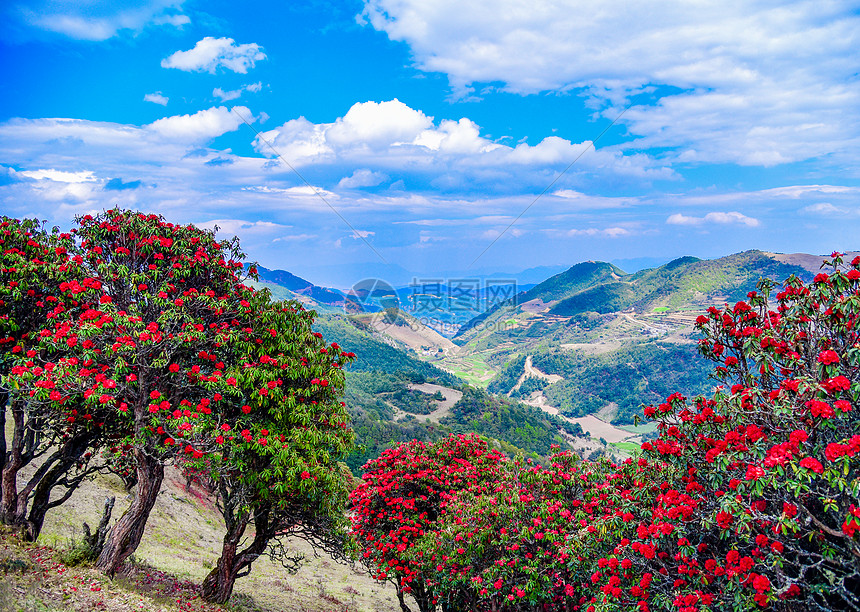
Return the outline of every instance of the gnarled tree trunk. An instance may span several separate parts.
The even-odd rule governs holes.
[[[6,409],[9,396],[8,391],[0,389],[0,472],[1,474],[6,462],[6,453],[7,447],[5,431],[6,415]]]
[[[96,564],[98,569],[111,576],[115,573],[120,566],[137,548],[142,538],[149,515],[156,501],[164,476],[164,467],[160,460],[147,454],[146,449],[134,449],[138,476],[134,499],[130,506],[113,527]]]
[[[20,402],[15,401],[10,408],[13,421],[13,437],[5,459],[0,477],[0,522],[13,527],[22,528],[24,523],[24,517],[18,513],[18,501],[19,497],[17,485],[17,477],[20,470],[25,464],[25,418],[24,409]]]
[[[269,530],[268,512],[264,512],[255,519],[255,525],[256,531],[254,539],[243,551],[237,553],[237,547],[251,518],[246,515],[227,522],[228,531],[223,540],[222,553],[215,567],[206,577],[200,587],[201,598],[206,601],[221,604],[226,603],[232,593],[237,578],[248,573],[253,562],[257,560],[265,551],[270,537]]]
[[[35,541],[40,533],[48,510],[65,502],[72,494],[91,471],[83,471],[73,478],[68,478],[69,472],[80,461],[97,437],[95,432],[88,431],[79,433],[64,443],[43,465],[31,479],[24,491],[20,494],[18,513],[22,519],[26,513],[28,497],[32,494],[32,501],[29,514],[24,526],[24,540]],[[62,496],[51,501],[51,492],[61,483],[67,489]]]

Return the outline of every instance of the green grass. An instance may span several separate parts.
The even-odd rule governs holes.
[[[654,312],[666,312],[670,311],[670,307],[661,306],[663,307],[656,307],[651,310]]]
[[[641,435],[651,433],[657,431],[658,427],[656,423],[652,422],[647,422],[641,424],[637,426],[629,425],[625,425],[617,426],[621,429],[632,434]]]
[[[629,442],[615,442],[607,445],[610,452],[614,452],[625,457],[634,457],[641,452],[640,444]]]
[[[478,355],[472,355],[472,356],[460,359],[456,362],[447,364],[450,370],[457,376],[464,380],[471,385],[483,388],[486,388],[494,371],[484,360],[482,356]]]

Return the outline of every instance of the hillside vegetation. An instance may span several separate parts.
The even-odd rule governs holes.
[[[708,368],[697,359],[696,336],[692,326],[695,315],[712,305],[745,298],[761,277],[786,278],[793,274],[808,279],[811,273],[798,265],[782,263],[775,256],[759,251],[749,251],[712,260],[682,257],[659,267],[629,274],[606,262],[582,262],[482,314],[462,328],[454,339],[464,355],[478,355],[497,370],[487,387],[490,392],[514,395],[572,418],[600,412],[603,418],[619,425],[629,425],[642,416],[641,407],[675,390],[691,394],[709,391]],[[564,380],[550,384],[530,385],[511,393],[524,374],[524,362],[527,355],[533,355],[535,367],[548,374],[560,375]]]
[[[511,454],[522,452],[545,457],[552,443],[568,447],[570,438],[582,434],[582,430],[576,426],[546,414],[534,407],[490,395],[486,391],[469,386],[454,375],[385,342],[385,337],[374,333],[366,326],[355,327],[350,318],[330,314],[317,317],[315,328],[347,350],[357,353],[357,359],[346,368],[346,401],[359,447],[344,460],[357,475],[366,461],[377,457],[384,449],[412,439],[435,441],[452,433],[475,432],[497,440],[498,447]],[[427,382],[463,392],[463,396],[452,408],[447,416],[434,420],[420,416],[431,413],[440,400],[410,387]],[[397,410],[407,413],[396,419]]]

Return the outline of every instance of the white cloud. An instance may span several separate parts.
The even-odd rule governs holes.
[[[676,225],[699,225],[704,222],[704,218],[700,218],[691,216],[687,216],[679,213],[676,213],[669,216],[666,221],[667,224]]]
[[[656,0],[481,0],[464,4],[458,0],[366,0],[361,19],[395,40],[409,44],[418,69],[446,74],[458,95],[468,95],[475,85],[501,83],[504,90],[520,94],[573,91],[584,93],[607,116],[617,117],[632,95],[649,86],[669,86],[656,92],[657,104],[646,94],[621,119],[638,138],[632,145],[638,149],[668,147],[667,159],[696,163],[723,162],[767,166],[827,156],[837,162],[846,159],[856,165],[854,153],[860,145],[860,84],[855,73],[860,61],[860,18],[855,1],[751,0],[745,2]],[[547,143],[537,154],[551,155],[552,143]]]
[[[601,229],[596,228],[576,229],[567,230],[566,235],[571,237],[582,236],[603,236],[611,238],[616,238],[631,235],[630,231],[621,227],[611,227],[607,228]]]
[[[97,180],[92,171],[80,171],[76,172],[62,171],[51,169],[41,169],[32,171],[21,171],[18,174],[34,179],[39,180],[45,179],[57,182],[74,183],[93,182]]]
[[[724,224],[736,224],[745,225],[749,227],[757,227],[760,223],[758,219],[750,217],[736,211],[729,212],[711,212],[702,217],[687,216],[679,213],[672,214],[667,218],[666,223],[672,225],[690,225],[695,226],[709,223]]]
[[[626,207],[637,203],[637,199],[632,197],[628,198],[620,197],[607,197],[603,196],[586,194],[572,189],[560,189],[550,194],[564,200],[566,208],[576,210],[585,210],[614,209]]]
[[[201,142],[210,140],[227,132],[235,130],[244,122],[226,107],[214,107],[192,114],[171,116],[160,119],[145,127],[156,132],[161,136],[172,140],[184,142]],[[253,121],[253,117],[247,107],[235,107],[237,112]]]
[[[227,101],[239,98],[241,96],[243,89],[225,91],[220,88],[214,88],[212,94],[214,96],[219,98],[223,101]]]
[[[254,68],[256,61],[266,60],[266,55],[262,51],[260,45],[253,43],[237,45],[232,38],[222,38],[206,37],[196,43],[195,47],[187,51],[178,51],[161,61],[161,66],[165,68],[174,68],[185,71],[206,71],[213,74],[219,66],[237,73],[246,74],[249,68]]]
[[[831,216],[844,215],[849,213],[849,211],[843,208],[837,207],[830,203],[822,202],[806,206],[801,209],[804,212],[824,216]]]
[[[590,147],[590,142],[576,144],[553,135],[533,146],[523,143],[513,147],[497,143],[480,135],[480,127],[467,118],[434,122],[434,118],[395,99],[378,103],[372,101],[354,104],[345,115],[331,123],[314,124],[304,118],[294,119],[277,128],[263,133],[255,142],[255,148],[264,155],[273,156],[275,150],[293,165],[345,163],[384,173],[405,172],[433,177],[435,187],[443,190],[460,188],[465,184],[487,184],[497,188],[509,182],[522,186],[519,174],[529,174],[539,191],[554,178],[533,173],[537,166],[545,172],[550,165],[557,171],[563,169]],[[670,168],[644,154],[625,155],[617,150],[591,149],[577,161],[576,171],[598,171],[604,175],[619,174],[648,180],[677,178]]]
[[[136,33],[151,25],[169,25],[175,27],[181,27],[190,23],[190,19],[180,12],[183,0],[145,0],[126,6],[112,0],[88,0],[84,2],[77,0],[41,0],[24,7],[18,7],[18,15],[26,23],[32,27],[64,35],[73,39],[95,41],[108,40],[124,29]]]
[[[421,133],[432,125],[432,117],[428,117],[422,112],[411,108],[395,99],[390,101],[377,103],[372,101],[354,104],[345,115],[327,129],[326,138],[331,144],[344,146],[357,145],[370,147],[410,143],[416,139]]]
[[[276,238],[272,241],[273,243],[282,242],[299,242],[317,239],[319,236],[316,234],[305,234],[290,235],[286,235]]]
[[[338,183],[338,187],[350,189],[351,188],[374,187],[389,179],[384,173],[376,172],[366,169],[357,169],[351,176],[342,178]]]
[[[268,266],[299,271],[297,264],[336,265],[345,261],[369,261],[376,257],[322,201],[313,187],[298,183],[291,170],[276,160],[242,155],[227,149],[214,149],[203,140],[225,129],[222,121],[213,122],[218,129],[189,128],[201,118],[194,114],[179,118],[172,129],[67,119],[16,119],[0,123],[0,157],[15,169],[0,173],[0,211],[15,216],[38,216],[67,227],[74,216],[116,205],[161,213],[176,222],[208,222],[241,237],[251,257]],[[719,228],[725,252],[764,247],[760,241],[767,238],[770,251],[830,252],[837,231],[847,245],[858,230],[857,198],[860,188],[822,182],[818,185],[791,185],[759,191],[715,193],[716,189],[668,194],[654,189],[635,197],[596,195],[588,187],[559,187],[534,204],[485,257],[514,263],[544,261],[571,263],[589,258],[610,259],[620,254],[654,246],[701,255],[701,231],[676,231],[666,220],[699,230]],[[506,158],[514,148],[505,146],[483,153],[446,153],[410,143],[363,149],[360,144],[331,146],[325,139],[327,125],[306,123],[304,133],[317,133],[329,152],[304,173],[352,226],[373,234],[373,245],[389,259],[409,269],[415,258],[424,258],[427,270],[445,264],[455,269],[474,259],[510,222],[523,212],[557,172],[542,165],[508,164]],[[404,182],[405,190],[374,189],[372,193],[336,185],[346,177],[362,183],[375,182],[381,174]],[[462,172],[467,186],[440,193],[426,176]],[[125,183],[140,182],[137,189],[104,190],[109,181],[118,177]],[[797,238],[818,232],[810,246],[796,244]],[[492,191],[493,181],[507,184],[505,191]],[[768,234],[737,230],[768,227]],[[589,172],[604,172],[601,166],[582,166]],[[331,243],[343,236],[337,255]]]
[[[239,98],[245,90],[254,93],[259,92],[262,87],[262,82],[258,82],[238,88],[240,89],[226,91],[221,88],[217,87],[213,90],[213,96],[220,98],[223,101],[227,101]]]
[[[246,191],[251,191],[264,194],[273,194],[304,198],[311,197],[315,198],[321,196],[327,199],[336,199],[338,195],[319,187],[306,185],[285,188],[279,188],[268,186],[249,186],[241,188]]]
[[[289,225],[284,225],[268,221],[249,221],[238,219],[221,218],[203,222],[197,222],[194,224],[203,229],[213,230],[217,227],[218,233],[243,238],[258,240],[262,237],[276,233],[282,232],[290,227]]]
[[[164,106],[168,105],[169,98],[165,96],[159,91],[152,93],[146,94],[144,97],[144,101],[150,102]]]

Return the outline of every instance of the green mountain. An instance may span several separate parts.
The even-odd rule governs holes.
[[[266,285],[274,285],[288,290],[294,295],[312,299],[314,303],[319,304],[339,307],[343,305],[345,297],[341,291],[317,286],[310,282],[287,271],[281,270],[271,270],[258,265],[258,274],[261,281]]]
[[[482,314],[463,326],[454,338],[461,345],[481,336],[488,328],[491,334],[510,327],[499,323],[521,314],[532,315],[531,319],[541,319],[540,315],[571,317],[588,313],[603,314],[627,310],[641,314],[656,312],[680,312],[705,309],[711,304],[742,299],[761,277],[784,279],[792,273],[808,278],[809,272],[800,266],[783,263],[770,254],[752,250],[713,260],[702,260],[692,257],[682,257],[659,267],[628,274],[611,264],[603,262],[586,262],[578,264]]]
[[[518,305],[529,303],[535,300],[542,302],[548,302],[557,301],[566,297],[624,276],[625,272],[611,264],[603,262],[590,262],[578,263],[565,271],[549,278],[509,300],[500,303],[463,325],[455,336],[457,338],[467,335],[469,331],[481,327],[485,321],[497,319],[502,315],[516,309]]]
[[[629,274],[606,262],[584,262],[552,277],[469,322],[454,338],[463,355],[479,358],[498,372],[488,385],[488,391],[513,396],[573,420],[592,413],[616,425],[630,425],[643,405],[658,402],[674,391],[692,395],[710,390],[710,364],[697,354],[693,324],[696,316],[711,306],[744,299],[762,277],[782,280],[793,274],[809,279],[811,266],[794,265],[798,256],[777,256],[759,251],[748,251],[713,260],[682,257],[664,265]]]

